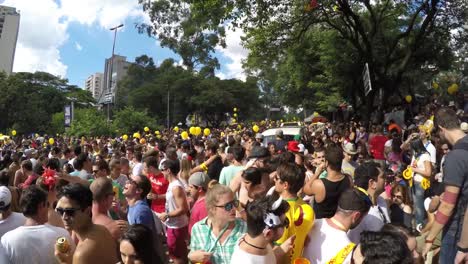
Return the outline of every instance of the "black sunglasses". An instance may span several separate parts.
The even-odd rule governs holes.
[[[75,215],[76,211],[81,210],[80,208],[61,208],[57,207],[55,210],[61,217],[65,214],[66,216],[73,217]]]
[[[232,210],[233,208],[237,208],[239,206],[239,202],[238,200],[235,200],[231,201],[223,205],[217,206],[216,204],[215,207],[224,208],[224,210],[228,212]]]

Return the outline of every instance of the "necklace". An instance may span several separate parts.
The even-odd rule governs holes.
[[[243,238],[242,241],[246,243],[248,245],[254,248],[261,250],[265,250],[267,248],[265,247],[259,247],[248,242],[247,242],[245,238]]]
[[[347,230],[345,226],[340,222],[332,217],[331,219],[330,217],[330,221],[334,224],[340,229],[341,229],[341,230],[346,232]]]

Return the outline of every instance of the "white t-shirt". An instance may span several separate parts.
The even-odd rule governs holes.
[[[361,222],[358,226],[348,232],[348,236],[351,241],[357,244],[360,239],[360,235],[362,231],[378,231],[382,228],[385,223],[390,223],[390,219],[387,206],[385,199],[378,195],[377,201],[377,205],[371,206],[368,213]],[[385,221],[384,219],[385,216]]]
[[[415,163],[418,169],[423,170],[425,169],[424,162],[427,161],[431,161],[431,157],[430,154],[426,153],[424,153],[420,155],[419,156],[417,159],[413,155],[411,163],[411,166],[414,166]],[[412,172],[414,173],[413,178],[414,181],[416,182],[420,182],[422,181],[424,177],[422,175]]]
[[[236,245],[234,249],[230,263],[232,264],[236,264],[240,263],[245,264],[270,264],[277,263],[272,247],[269,244],[267,247],[267,251],[268,251],[266,255],[256,255],[248,253],[243,250],[239,247],[241,240],[239,240]]]
[[[424,145],[426,149],[429,153],[430,157],[430,160],[433,165],[436,164],[436,149],[434,145],[429,141],[425,144]]]
[[[143,163],[139,162],[140,163],[135,163],[135,164],[132,170],[132,175],[137,176],[142,174],[143,168]]]
[[[184,185],[178,180],[173,180],[169,185],[166,194],[166,205],[165,203],[166,212],[171,212],[177,209],[177,205],[173,194],[173,189],[177,187],[179,187],[183,189],[181,190],[185,190]],[[167,219],[165,223],[167,227],[172,228],[180,228],[184,227],[188,225],[188,216],[185,214],[175,217],[171,217]]]
[[[309,241],[310,241],[304,249],[303,257],[307,258],[312,264],[325,264],[333,258],[345,247],[351,242],[345,232],[341,230],[335,228],[331,226],[327,223],[327,219],[316,219],[314,224],[308,235]],[[346,258],[342,264],[349,264],[351,261],[351,252]]]
[[[74,244],[69,234],[65,229],[45,224],[46,225],[28,226],[22,226],[5,234],[1,239],[1,243],[4,248],[10,263],[21,264],[46,264],[57,263],[54,253],[56,240],[60,237],[66,237],[72,248],[74,248]]]
[[[12,212],[10,216],[4,220],[0,220],[0,238],[6,233],[20,226],[24,225],[26,219],[23,214],[15,212]]]
[[[0,263],[5,263],[5,264],[9,262],[5,250],[0,242]]]

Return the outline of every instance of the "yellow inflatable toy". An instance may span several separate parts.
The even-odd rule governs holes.
[[[307,204],[300,198],[290,199],[285,200],[290,204],[290,209],[286,212],[286,216],[289,221],[289,226],[284,229],[283,236],[278,240],[274,242],[280,245],[293,235],[296,235],[294,247],[289,254],[289,256],[284,263],[294,263],[295,260],[301,258],[305,240],[309,232],[312,227],[314,222],[315,216],[314,212],[311,206]]]

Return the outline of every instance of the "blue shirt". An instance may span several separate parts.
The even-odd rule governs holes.
[[[152,230],[154,229],[154,223],[153,214],[151,210],[145,201],[141,200],[138,200],[133,206],[129,206],[128,211],[128,216],[127,214],[129,224],[131,225],[138,224],[142,224],[146,226]]]

